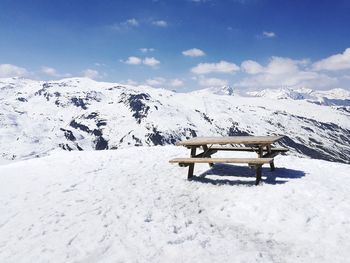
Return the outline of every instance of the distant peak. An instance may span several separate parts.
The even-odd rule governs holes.
[[[223,86],[221,89],[222,92],[226,94],[224,95],[233,95],[234,91],[233,87],[229,86]]]
[[[250,91],[246,93],[248,96],[257,97],[264,97],[274,99],[281,99],[304,100],[310,100],[314,101],[314,100],[318,101],[324,98],[331,99],[346,100],[350,100],[350,91],[344,89],[338,88],[333,89],[329,90],[315,90],[303,87],[301,88],[293,89],[289,88],[267,89],[262,90],[258,91]]]
[[[224,85],[226,86],[218,87],[214,87],[206,88],[198,91],[202,92],[206,92],[217,95],[225,95],[232,96],[234,95],[234,91],[233,87],[232,87],[228,85]]]

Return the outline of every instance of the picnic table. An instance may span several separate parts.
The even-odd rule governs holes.
[[[190,158],[176,158],[169,161],[171,163],[177,163],[181,166],[184,167],[188,166],[188,181],[193,178],[194,167],[195,163],[208,163],[211,167],[216,163],[247,163],[250,167],[255,167],[256,173],[256,180],[255,184],[258,185],[261,180],[262,174],[262,166],[265,164],[270,164],[271,171],[275,171],[274,157],[279,154],[288,151],[288,148],[278,147],[273,147],[272,144],[280,140],[285,136],[229,136],[225,137],[197,137],[176,143],[178,145],[187,147],[190,151]],[[256,152],[258,156],[255,158],[213,158],[210,156],[220,151],[241,151]],[[202,148],[203,152],[196,154],[197,148]]]

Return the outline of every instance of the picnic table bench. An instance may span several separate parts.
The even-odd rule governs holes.
[[[188,181],[193,178],[194,167],[195,163],[208,163],[211,167],[216,163],[241,163],[239,164],[247,163],[250,167],[255,167],[256,173],[256,180],[255,184],[258,185],[261,180],[262,174],[262,167],[265,163],[270,165],[271,171],[275,170],[274,161],[274,157],[279,154],[288,151],[288,148],[278,147],[272,147],[272,144],[283,138],[283,136],[230,136],[226,137],[197,137],[184,141],[178,142],[177,145],[186,147],[191,150],[189,158],[176,158],[169,161],[171,163],[177,163],[181,166],[184,167],[188,166]],[[219,151],[241,151],[256,152],[259,156],[256,158],[211,158],[212,155]],[[203,152],[196,154],[197,148],[202,148]]]

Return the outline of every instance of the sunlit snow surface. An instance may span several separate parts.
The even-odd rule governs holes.
[[[210,172],[208,165],[199,165],[195,169],[196,179],[190,183],[186,179],[186,169],[167,163],[170,158],[189,155],[185,148],[171,146],[135,147],[110,151],[92,151],[78,152],[56,151],[46,157],[17,162],[0,166],[0,262],[242,262],[349,262],[350,254],[350,165],[280,155],[276,159],[277,170],[271,173],[267,167],[263,169],[263,184],[254,187],[254,172],[245,166],[217,165]]]

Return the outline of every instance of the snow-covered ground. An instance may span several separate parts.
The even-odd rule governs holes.
[[[194,171],[198,178],[190,183],[186,179],[187,169],[169,164],[168,160],[174,157],[187,156],[188,152],[184,148],[172,146],[134,147],[109,151],[93,151],[77,152],[57,151],[46,157],[22,161],[0,166],[0,262],[242,262],[350,262],[350,165],[288,156],[276,156],[276,172],[270,172],[268,168],[263,169],[264,181],[261,186],[254,187],[254,172],[245,166],[218,165],[206,173],[208,165],[198,165]]]

